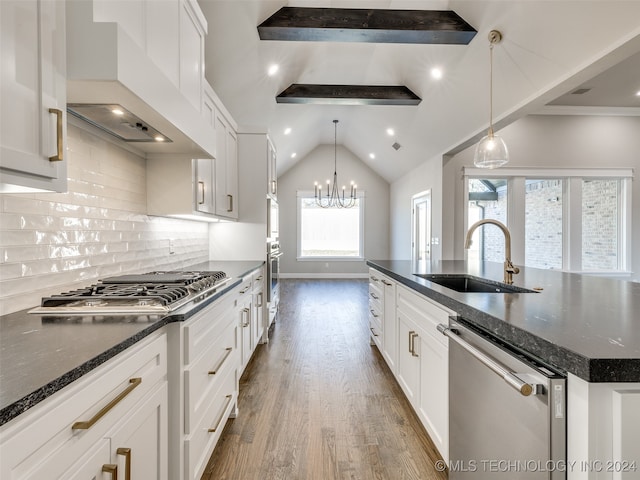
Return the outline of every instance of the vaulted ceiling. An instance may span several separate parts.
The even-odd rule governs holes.
[[[499,128],[526,114],[558,108],[558,105],[616,107],[618,114],[640,114],[640,32],[640,1],[594,0],[569,1],[525,0],[290,0],[198,0],[209,24],[206,48],[206,77],[243,131],[269,131],[278,151],[278,171],[280,175],[321,143],[333,143],[333,119],[339,119],[338,140],[391,183],[427,159],[465,148],[484,134],[488,125],[489,53],[488,32],[498,28],[505,38],[494,48],[494,117]],[[438,45],[282,41],[259,40],[257,26],[283,6],[355,8],[453,10],[479,32],[468,45]],[[275,97],[293,83],[314,84],[405,85],[423,99],[418,106],[278,104]],[[435,67],[442,69],[443,77],[436,81],[429,72]],[[593,89],[582,95],[570,95],[580,86]],[[274,63],[280,67],[272,76],[267,72]],[[393,135],[386,134],[389,127],[395,131]]]

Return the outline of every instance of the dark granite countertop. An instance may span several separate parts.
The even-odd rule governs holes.
[[[263,265],[265,260],[250,261],[212,261],[190,266],[183,270],[221,270],[234,279],[221,290],[208,296],[189,303],[167,316],[153,315],[48,316],[29,313],[24,310],[0,317],[0,425],[4,424],[150,334],[171,322],[184,321],[239,284],[242,277]]]
[[[455,311],[458,316],[563,372],[569,372],[589,382],[640,382],[640,283],[540,269],[520,267],[521,272],[514,276],[514,285],[530,289],[542,288],[542,292],[509,294],[491,293],[459,293],[414,275],[416,273],[463,273],[502,282],[503,273],[502,264],[490,262],[471,264],[464,261],[443,261],[430,264],[415,264],[409,261],[368,260],[367,264],[412,289]]]

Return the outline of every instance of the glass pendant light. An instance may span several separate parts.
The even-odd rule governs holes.
[[[474,155],[474,163],[476,167],[483,168],[494,169],[506,164],[509,160],[509,156],[506,144],[501,137],[494,134],[492,120],[493,96],[493,47],[502,40],[502,34],[496,30],[492,30],[488,37],[490,45],[490,88],[489,129],[487,135],[481,139],[476,147]]]

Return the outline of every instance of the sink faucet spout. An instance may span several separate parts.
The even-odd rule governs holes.
[[[505,225],[498,221],[493,219],[483,219],[473,224],[467,231],[465,242],[465,249],[469,249],[472,243],[472,234],[477,228],[485,224],[491,224],[500,228],[504,235],[505,239],[505,250],[504,273],[504,283],[509,284],[513,284],[513,274],[519,274],[519,268],[514,266],[511,260],[511,236],[509,231]]]

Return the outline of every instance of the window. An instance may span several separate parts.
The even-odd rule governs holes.
[[[606,274],[622,273],[630,269],[628,250],[631,244],[630,223],[631,187],[632,169],[528,169],[510,168],[500,169],[500,178],[487,178],[485,170],[465,167],[466,187],[468,199],[465,215],[467,228],[480,219],[493,218],[507,225],[512,235],[512,261],[531,267]],[[472,246],[467,255],[469,260],[480,259],[500,262],[504,261],[504,238],[498,229],[484,227],[475,231]]]
[[[355,206],[351,208],[323,208],[316,205],[313,193],[306,194],[298,193],[298,259],[362,260],[364,258],[363,239],[364,199],[361,193]]]
[[[469,196],[467,229],[481,219],[492,219],[497,220],[508,226],[507,215],[507,182],[503,179],[469,179]],[[468,253],[470,260],[479,259],[490,261],[503,262],[505,257],[504,240],[502,232],[494,226],[486,226],[475,230],[472,236],[472,243]]]
[[[527,179],[525,183],[525,265],[538,268],[555,269],[563,269],[563,179]]]

